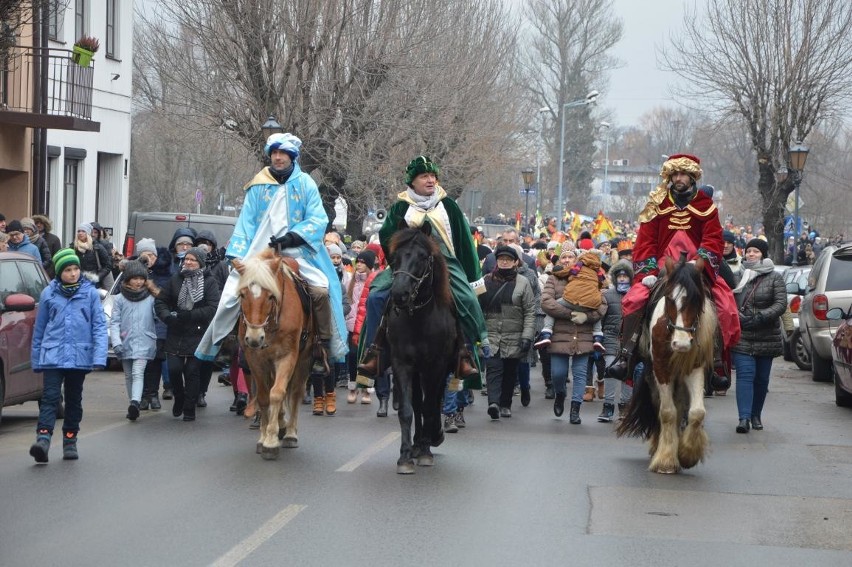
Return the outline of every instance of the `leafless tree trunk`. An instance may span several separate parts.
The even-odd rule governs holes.
[[[711,107],[721,117],[738,117],[746,125],[757,162],[757,186],[761,197],[764,226],[769,239],[771,256],[777,263],[783,259],[782,233],[785,201],[793,188],[792,176],[780,184],[775,181],[775,172],[787,162],[786,151],[793,142],[806,139],[819,121],[840,114],[848,105],[852,91],[852,5],[846,0],[707,0],[706,15],[686,14],[683,27],[672,33],[669,46],[662,50],[663,65],[685,79],[674,85],[673,90],[696,106]]]

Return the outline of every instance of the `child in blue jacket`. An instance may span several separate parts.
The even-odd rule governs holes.
[[[55,279],[41,292],[38,315],[32,341],[31,359],[33,370],[44,373],[44,388],[37,429],[37,439],[29,451],[37,463],[46,463],[63,382],[65,390],[65,416],[63,424],[63,459],[78,460],[77,439],[82,413],[82,393],[85,376],[92,370],[105,368],[107,356],[107,326],[99,294],[93,284],[81,276],[80,261],[73,249],[61,249],[54,257]]]

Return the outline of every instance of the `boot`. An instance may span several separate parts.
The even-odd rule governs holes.
[[[480,373],[474,363],[470,352],[465,345],[459,350],[457,370],[456,375],[461,377],[462,379],[469,378],[474,378]]]
[[[545,385],[545,399],[554,399],[555,395],[554,389],[552,383],[550,382],[546,382]]]
[[[626,413],[626,410],[627,404],[623,403],[619,403],[618,405],[617,403],[618,413],[618,418],[619,420],[623,419]]]
[[[256,430],[260,429],[261,421],[261,415],[260,411],[257,411],[252,422],[249,426],[249,429]]]
[[[139,402],[132,401],[128,407],[126,418],[131,421],[135,421],[139,417],[140,413],[140,406]]]
[[[377,411],[377,417],[388,417],[388,400],[385,396],[385,398],[379,398],[379,407]]]
[[[68,431],[63,434],[63,460],[78,460],[79,456],[77,448],[77,433]]]
[[[139,405],[139,409],[144,411],[149,410],[150,406],[150,401],[149,397],[145,396],[143,396],[141,400]]]
[[[164,387],[163,392],[162,399],[165,400],[172,400],[173,398],[173,392],[171,388],[169,387]]]
[[[605,395],[605,384],[603,379],[597,379],[596,382],[596,395],[598,399],[604,399]]]
[[[159,398],[157,394],[153,394],[150,399],[150,409],[153,410],[160,410],[162,406]]]
[[[583,401],[588,402],[590,402],[594,400],[595,393],[595,389],[594,386],[586,386],[585,388],[585,392],[583,396]]]
[[[613,421],[614,411],[614,405],[610,403],[604,403],[603,408],[600,414],[597,419],[599,422],[603,422],[607,423]]]
[[[581,419],[579,413],[580,412],[581,402],[572,401],[570,407],[569,422],[572,424],[581,424]]]
[[[378,327],[373,341],[369,346],[363,356],[357,368],[358,373],[369,378],[375,378],[380,373],[382,354],[386,346],[386,327],[385,318],[383,317]]]
[[[336,411],[336,394],[335,390],[330,392],[327,392],[324,398],[325,406],[325,413],[331,416],[335,415]]]
[[[51,433],[45,429],[38,431],[36,442],[30,447],[29,454],[34,458],[36,463],[48,463],[48,455],[51,439]]]
[[[245,393],[237,393],[235,400],[235,411],[237,415],[243,415],[244,412],[248,404],[248,395]]]
[[[556,417],[562,417],[564,410],[564,402],[566,397],[565,393],[560,393],[555,395],[554,408],[554,413]]]
[[[313,415],[317,415],[321,416],[324,415],[325,405],[324,396],[315,396],[313,402]]]
[[[604,374],[605,378],[613,378],[624,382],[631,374],[635,348],[638,343],[639,338],[643,321],[643,311],[640,310],[624,317],[622,324],[622,344],[616,358],[610,366],[605,370]]]

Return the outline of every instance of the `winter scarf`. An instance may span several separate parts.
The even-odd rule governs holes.
[[[183,277],[183,281],[179,292],[177,306],[179,308],[187,311],[192,309],[194,305],[202,300],[204,296],[204,270],[200,268],[195,270],[188,270],[184,269],[180,272]]]
[[[79,289],[81,285],[80,279],[76,283],[70,284],[60,283],[58,289],[61,294],[66,297],[72,297]]]
[[[736,294],[740,293],[750,281],[761,275],[765,275],[774,271],[774,265],[771,259],[764,259],[757,262],[744,262],[742,263],[744,270],[740,283],[732,292]]]
[[[85,253],[85,252],[93,249],[93,243],[91,237],[87,234],[84,240],[76,238],[74,242],[74,246],[75,250],[81,253]]]
[[[122,295],[129,301],[134,302],[142,301],[150,295],[150,291],[147,287],[143,287],[139,290],[132,290],[128,287],[126,285],[122,285],[120,290]]]
[[[275,180],[280,184],[286,183],[289,178],[292,174],[294,170],[294,164],[292,163],[287,169],[281,170],[274,169],[272,166],[269,166],[269,171]]]
[[[692,184],[689,188],[682,192],[679,192],[672,189],[671,194],[674,204],[680,209],[685,209],[697,192],[696,184]]]
[[[485,312],[498,313],[502,312],[502,304],[506,304],[511,305],[517,277],[517,269],[513,268],[506,270],[501,270],[498,268],[484,278],[486,290],[484,294],[480,297],[480,302]]]

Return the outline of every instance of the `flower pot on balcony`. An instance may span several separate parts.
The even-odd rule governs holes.
[[[77,45],[72,46],[72,59],[74,62],[82,67],[88,67],[90,64],[94,54],[94,52],[84,48]]]

